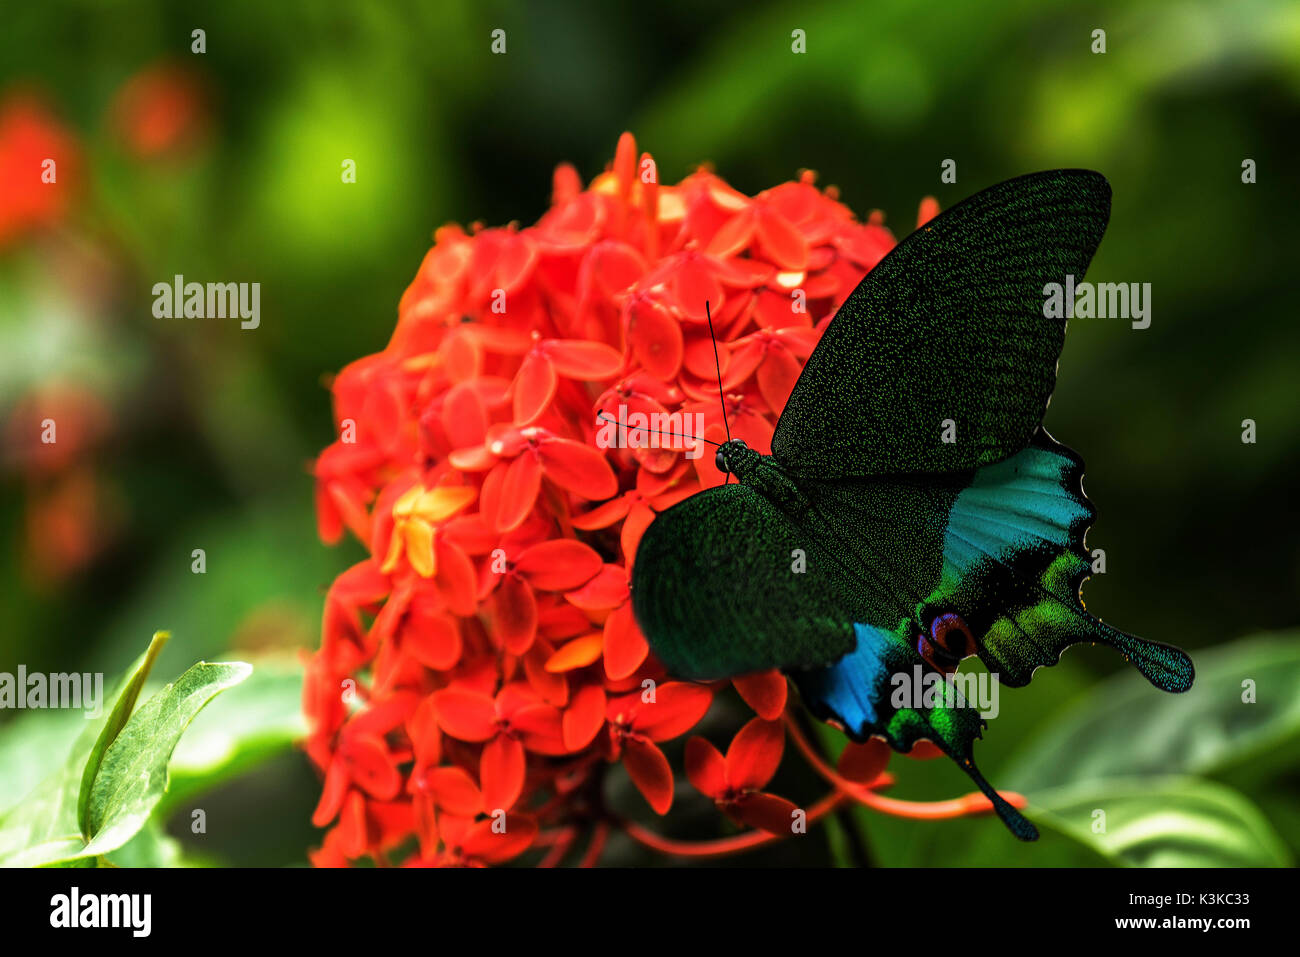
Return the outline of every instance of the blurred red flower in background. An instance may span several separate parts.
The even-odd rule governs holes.
[[[62,217],[69,204],[69,197],[77,182],[81,157],[80,152],[71,134],[39,98],[20,92],[10,92],[0,104],[0,249],[28,231],[53,224]]]
[[[111,128],[119,140],[138,158],[145,159],[182,154],[198,145],[208,132],[208,95],[198,75],[184,66],[164,61],[145,68],[131,76],[116,93],[108,111]]]
[[[702,414],[708,439],[723,438],[715,358],[704,305],[712,307],[723,396],[733,434],[767,454],[776,420],[822,329],[859,280],[895,243],[877,215],[863,224],[809,173],[748,198],[704,168],[674,186],[658,184],[653,160],[624,133],[612,166],[584,189],[571,166],[556,169],[551,209],[529,229],[442,228],[400,304],[397,326],[386,349],[346,366],[332,383],[337,439],[314,465],[319,533],[329,543],[349,530],[369,549],[369,557],[337,578],[326,598],[321,647],[309,663],[303,703],[311,724],[307,752],[327,776],[314,823],[331,827],[313,861],[336,866],[366,855],[382,863],[406,841],[409,864],[561,863],[579,838],[587,840],[581,863],[596,863],[611,828],[669,854],[712,854],[744,849],[789,833],[793,803],[764,791],[780,763],[786,729],[834,790],[806,813],[809,820],[850,799],[919,818],[979,811],[976,799],[943,809],[877,797],[889,751],[881,744],[850,747],[838,773],[827,767],[785,713],[786,680],[776,672],[737,679],[734,687],[759,716],[740,729],[725,756],[699,737],[686,748],[686,776],[723,811],[755,830],[701,845],[672,841],[618,816],[603,803],[603,775],[620,763],[654,812],[665,815],[673,803],[676,776],[660,745],[695,728],[726,684],[674,683],[653,658],[630,609],[628,582],[638,540],[656,513],[723,478],[700,446],[601,448],[596,440],[598,410]]]

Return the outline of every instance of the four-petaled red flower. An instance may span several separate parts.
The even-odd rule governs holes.
[[[783,754],[785,735],[781,723],[756,717],[744,726],[731,743],[725,757],[705,738],[696,736],[688,740],[686,747],[686,772],[691,783],[700,791],[713,799],[719,808],[739,822],[777,834],[790,834],[796,808],[792,802],[762,790],[776,773]]]

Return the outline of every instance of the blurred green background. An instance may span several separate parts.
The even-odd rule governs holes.
[[[1290,2],[917,4],[913,2],[743,3],[195,3],[56,1],[7,7],[0,45],[0,104],[32,96],[70,139],[70,206],[49,226],[12,235],[0,247],[0,419],[5,427],[0,524],[0,671],[121,670],[162,626],[175,634],[159,670],[170,677],[201,656],[291,655],[316,641],[324,587],[361,552],[317,542],[307,465],[332,438],[327,375],[388,341],[399,297],[442,222],[531,223],[546,209],[554,165],[570,160],[587,180],[611,159],[618,134],[630,129],[672,182],[707,160],[736,187],[751,194],[812,167],[862,217],[878,207],[901,238],[926,194],[945,206],[1020,172],[1063,166],[1098,168],[1114,186],[1113,219],[1088,279],[1153,284],[1152,326],[1138,332],[1119,319],[1072,322],[1047,427],[1088,461],[1087,491],[1101,512],[1088,544],[1107,550],[1107,571],[1086,585],[1089,608],[1131,632],[1180,644],[1224,671],[1197,700],[1171,704],[1100,682],[1123,664],[1101,650],[1077,649],[1026,689],[1009,692],[977,753],[994,783],[1029,790],[1137,773],[1190,773],[1228,786],[1262,814],[1280,862],[1300,847],[1296,634],[1213,655],[1212,647],[1300,624],[1296,476],[1300,469],[1300,334],[1294,294],[1300,114],[1300,6]],[[210,797],[239,828],[213,828],[198,856],[220,863],[302,863],[319,786],[300,754],[282,752],[257,773],[236,778]],[[874,817],[861,826],[857,851],[880,863],[1060,863],[1076,852],[1059,841],[1021,849],[992,820],[930,825]],[[261,327],[154,319],[151,286],[174,276],[262,283]],[[37,774],[55,716],[0,714],[7,799]],[[899,796],[940,798],[966,789],[950,767],[895,760]],[[51,402],[80,437],[65,461],[49,464],[31,444]],[[846,859],[838,848],[766,850],[744,863]],[[1241,719],[1240,677],[1258,680],[1260,705]],[[507,54],[488,52],[494,28],[507,30]],[[206,550],[207,574],[191,574],[192,549]],[[340,183],[342,160],[356,160],[357,183]],[[957,161],[957,183],[940,183],[941,162]],[[1244,418],[1257,421],[1257,443],[1241,442]],[[791,53],[793,29],[806,31],[807,53]],[[206,30],[206,53],[191,53],[193,29]],[[1244,159],[1257,163],[1258,183],[1242,184]],[[1097,28],[1106,30],[1106,53],[1090,52]],[[1118,725],[1105,716],[1132,698]]]

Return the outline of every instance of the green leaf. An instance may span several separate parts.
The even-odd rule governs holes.
[[[1039,825],[1052,828],[1088,846],[1117,866],[1168,867],[1219,867],[1290,866],[1291,854],[1257,807],[1239,793],[1223,785],[1193,777],[1167,776],[1085,782],[1038,793],[1026,814]],[[1099,823],[1104,823],[1104,832],[1093,831]]]
[[[105,753],[114,742],[130,718],[141,690],[157,658],[171,636],[167,631],[154,632],[150,645],[141,659],[137,662],[93,746],[85,763],[80,785],[77,809],[77,819],[81,835],[89,835],[88,807],[93,786]]]
[[[151,647],[131,668],[114,693],[114,706],[96,718],[86,719],[86,726],[76,740],[66,761],[17,804],[0,815],[0,866],[93,865],[94,859],[126,844],[138,833],[167,786],[167,761],[190,720],[218,692],[245,679],[251,669],[247,664],[197,664],[173,685],[165,686],[122,724],[119,719],[130,712],[165,637],[156,635]],[[91,784],[84,811],[87,829],[94,838],[87,843],[79,823],[83,786],[89,775]]]
[[[1180,695],[1159,694],[1137,675],[1127,673],[1101,683],[1045,730],[999,775],[999,784],[1034,796],[1038,789],[1107,777],[1175,773],[1213,774],[1226,767],[1260,758],[1300,735],[1300,635],[1294,632],[1244,639],[1194,656],[1197,673],[1193,688]],[[1256,702],[1243,703],[1243,680],[1255,682]]]
[[[32,867],[76,857],[85,845],[77,827],[76,806],[82,771],[82,763],[72,761],[46,779],[20,803],[0,817],[0,867]]]
[[[246,679],[253,669],[241,662],[217,664],[199,662],[180,678],[149,699],[126,725],[105,753],[89,797],[88,820],[91,839],[83,853],[87,855],[102,854],[122,846],[143,827],[168,785],[167,764],[182,734],[199,711],[218,693]]]
[[[197,717],[174,752],[169,766],[170,784],[161,809],[164,814],[193,797],[281,753],[288,751],[308,733],[302,709],[302,665],[295,657],[268,657],[254,660],[254,671],[247,681],[221,695]]]
[[[37,866],[76,856],[85,842],[79,820],[79,808],[87,769],[93,759],[97,768],[102,758],[102,750],[95,754],[114,719],[121,713],[128,715],[161,645],[166,639],[165,633],[157,633],[147,650],[128,670],[115,689],[113,707],[99,716],[84,718],[84,726],[62,766],[42,780],[24,799],[0,816],[0,866]],[[123,702],[130,698],[130,703],[123,710]]]

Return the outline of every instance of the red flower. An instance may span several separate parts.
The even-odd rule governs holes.
[[[480,593],[496,591],[488,613],[494,626],[494,631],[504,649],[515,655],[522,655],[530,649],[537,633],[539,616],[536,591],[560,592],[579,587],[598,572],[602,564],[599,554],[583,543],[570,539],[557,539],[538,543],[526,549],[513,561],[503,559],[501,572],[494,572],[491,565],[485,566],[489,584]]]
[[[640,691],[610,700],[606,709],[611,735],[611,745],[615,758],[620,755],[631,779],[654,810],[661,815],[669,811],[673,796],[673,776],[670,764],[655,744],[678,736],[696,724],[709,708],[713,693],[706,687],[682,683],[669,683],[645,692]]]
[[[28,230],[49,225],[59,220],[67,208],[70,191],[76,186],[81,156],[71,136],[40,101],[22,94],[12,94],[0,103],[0,248]]]
[[[567,750],[562,737],[560,711],[544,702],[526,684],[514,683],[505,686],[495,697],[471,689],[452,687],[438,692],[434,699],[438,722],[444,733],[463,742],[484,742],[479,764],[479,779],[487,809],[511,810],[524,788],[526,771],[525,749],[544,755],[563,755]]]
[[[116,94],[110,109],[111,122],[115,132],[132,152],[144,159],[183,152],[206,135],[207,120],[206,95],[197,77],[182,65],[160,63],[145,69],[131,77]]]
[[[692,737],[686,744],[686,770],[690,781],[700,791],[713,799],[719,808],[739,822],[777,834],[790,834],[795,806],[792,802],[762,791],[780,766],[784,745],[784,732],[781,723],[754,717],[734,738],[725,757],[703,737]]]

